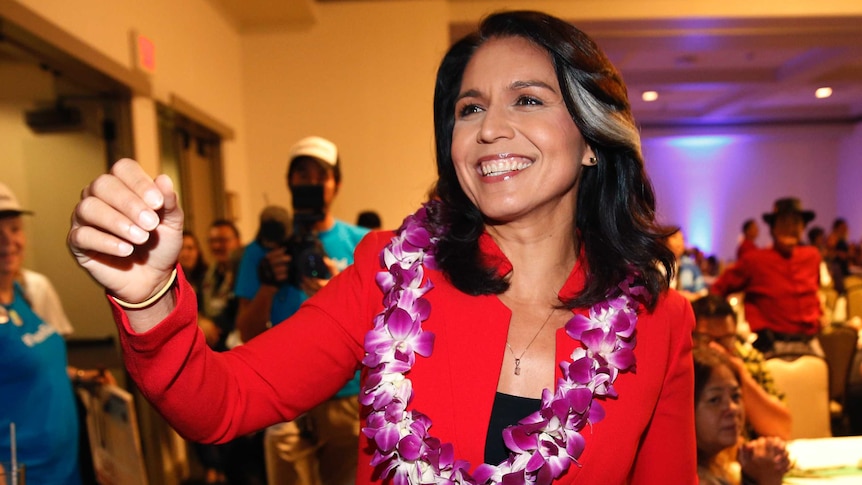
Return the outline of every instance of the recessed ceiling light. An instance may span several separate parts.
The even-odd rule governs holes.
[[[818,88],[815,92],[815,97],[819,99],[829,98],[832,94],[832,88],[828,87],[820,87],[822,88]]]
[[[646,102],[652,102],[658,99],[658,93],[655,91],[644,91],[642,94],[642,100]]]

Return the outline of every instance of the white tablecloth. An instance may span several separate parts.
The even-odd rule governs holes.
[[[784,482],[793,485],[812,484],[829,485],[862,484],[862,435],[852,437],[843,437],[812,439],[802,439],[794,440],[788,443],[788,448],[791,458],[795,463],[796,468],[804,473],[791,472]],[[792,475],[811,474],[812,477],[801,477]]]

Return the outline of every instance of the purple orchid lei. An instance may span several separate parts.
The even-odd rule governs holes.
[[[470,463],[455,459],[452,445],[430,435],[431,419],[417,411],[406,409],[413,396],[412,382],[407,376],[418,355],[428,357],[433,351],[434,335],[420,327],[430,314],[430,303],[422,296],[434,287],[424,276],[425,267],[434,269],[434,247],[439,239],[427,225],[427,209],[440,202],[429,202],[405,220],[399,232],[381,252],[381,261],[387,270],[378,273],[376,281],[384,294],[384,310],[374,318],[374,328],[366,334],[364,364],[369,370],[359,400],[370,409],[363,432],[375,448],[371,461],[384,479],[391,476],[394,485],[442,484],[487,485],[550,484],[579,459],[586,443],[580,432],[585,426],[602,420],[605,412],[595,397],[617,397],[613,385],[619,373],[635,370],[634,357],[637,299],[646,293],[644,288],[631,286],[634,278],[628,278],[619,285],[620,295],[590,307],[589,317],[576,314],[566,325],[566,333],[584,345],[572,352],[570,360],[561,362],[562,378],[558,380],[555,392],[543,390],[541,409],[504,430],[503,437],[511,457],[497,465],[482,464],[470,475]]]

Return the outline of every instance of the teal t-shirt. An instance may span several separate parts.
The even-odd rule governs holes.
[[[340,271],[353,263],[353,253],[360,240],[370,231],[366,228],[359,227],[337,220],[332,228],[317,234],[328,257],[334,261]],[[238,298],[253,299],[260,287],[258,268],[261,260],[265,257],[266,249],[254,240],[245,249],[239,267],[235,289],[235,294]],[[283,321],[297,311],[301,305],[308,297],[303,291],[293,285],[284,285],[279,289],[274,298],[270,313],[270,321],[275,325]],[[334,397],[343,397],[357,395],[359,391],[359,371],[351,381],[350,380]]]
[[[67,360],[65,342],[52,326],[45,322],[30,309],[19,285],[15,282],[13,303],[3,306],[8,317],[6,323],[0,323],[0,456],[3,461],[9,461],[11,456],[10,423],[15,422],[17,461],[25,465],[27,484],[77,485],[81,483],[78,465],[78,418],[72,387],[66,371]]]

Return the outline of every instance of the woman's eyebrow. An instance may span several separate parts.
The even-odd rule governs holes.
[[[464,98],[480,96],[480,92],[478,90],[474,89],[470,89],[462,93],[456,98],[456,102],[459,101]]]
[[[537,87],[546,89],[556,93],[556,89],[555,89],[550,85],[542,81],[536,80],[525,80],[523,81],[517,81],[513,82],[510,86],[510,90],[515,90],[532,87]]]
[[[537,80],[524,80],[522,81],[514,81],[509,86],[509,90],[514,91],[521,89],[532,87],[537,87],[549,90],[550,91],[556,93],[557,91],[554,87],[545,82]],[[481,96],[481,92],[476,89],[470,89],[460,94],[456,99],[456,102],[464,98]]]

